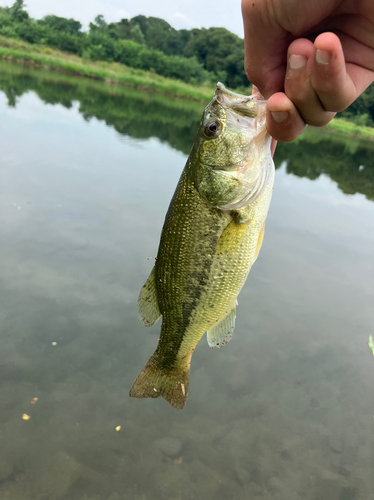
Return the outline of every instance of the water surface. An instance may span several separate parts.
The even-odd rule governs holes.
[[[175,411],[163,400],[129,400],[128,389],[157,344],[159,325],[146,330],[137,319],[136,302],[138,293],[152,267],[164,216],[193,140],[202,106],[137,92],[43,74],[0,65],[0,241],[1,277],[0,300],[0,498],[6,500],[180,500],[188,499],[315,500],[368,500],[374,489],[374,397],[373,392],[374,358],[367,344],[374,325],[374,173],[373,145],[313,131],[296,143],[278,146],[276,182],[262,251],[239,298],[236,332],[228,347],[211,351],[204,337],[193,355],[189,396],[184,411]]]

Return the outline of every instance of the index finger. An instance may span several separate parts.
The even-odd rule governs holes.
[[[274,93],[283,90],[287,63],[287,48],[293,39],[292,35],[279,26],[275,20],[266,15],[266,9],[264,9],[264,2],[260,2],[251,0],[242,0],[242,10],[245,38],[245,69],[248,79],[257,86],[264,97],[268,98]]]

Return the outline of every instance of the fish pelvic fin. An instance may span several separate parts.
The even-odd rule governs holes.
[[[190,364],[185,365],[177,364],[171,368],[165,369],[161,363],[161,358],[159,354],[156,350],[147,363],[130,390],[129,396],[136,398],[156,398],[162,396],[172,406],[177,409],[182,409],[185,404],[187,396],[189,382]]]
[[[138,313],[140,321],[142,322],[144,326],[151,326],[160,318],[161,314],[158,303],[157,292],[156,287],[156,283],[155,266],[151,272],[149,277],[144,285],[141,290],[138,300]]]
[[[220,348],[228,344],[232,337],[234,332],[236,315],[236,307],[238,303],[236,299],[235,299],[229,310],[225,312],[221,318],[211,329],[207,331],[207,339],[208,345],[212,348]]]

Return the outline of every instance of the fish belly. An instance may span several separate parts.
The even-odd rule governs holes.
[[[244,283],[255,257],[260,233],[264,222],[253,206],[239,218],[236,214],[224,213],[220,210],[211,206],[201,198],[186,175],[181,181],[170,207],[165,223],[156,264],[156,284],[160,310],[163,318],[159,348],[165,352],[165,365],[171,366],[190,357],[200,339],[225,313],[230,305],[234,303]]]

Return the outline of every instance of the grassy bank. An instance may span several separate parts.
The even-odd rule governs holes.
[[[69,53],[64,52],[41,45],[31,44],[15,39],[0,37],[0,60],[31,67],[39,68],[68,75],[82,76],[106,84],[126,86],[141,90],[147,90],[166,95],[205,103],[210,100],[214,92],[214,86],[195,86],[176,80],[166,78],[151,72],[136,69],[117,63],[111,63],[100,61],[89,61]],[[326,127],[330,131],[347,136],[374,140],[374,128],[359,125],[341,118],[335,118]]]
[[[327,128],[335,132],[354,137],[359,137],[367,139],[374,140],[374,127],[361,126],[354,123],[341,118],[334,118],[328,125],[327,123]]]
[[[0,37],[0,59],[7,61],[68,74],[87,77],[113,84],[119,84],[136,88],[156,91],[165,94],[205,102],[211,98],[214,92],[214,86],[195,86],[176,80],[169,79],[150,72],[134,69],[118,63],[110,63],[98,61],[92,62],[71,54],[63,52],[41,45],[29,44],[19,40]]]

